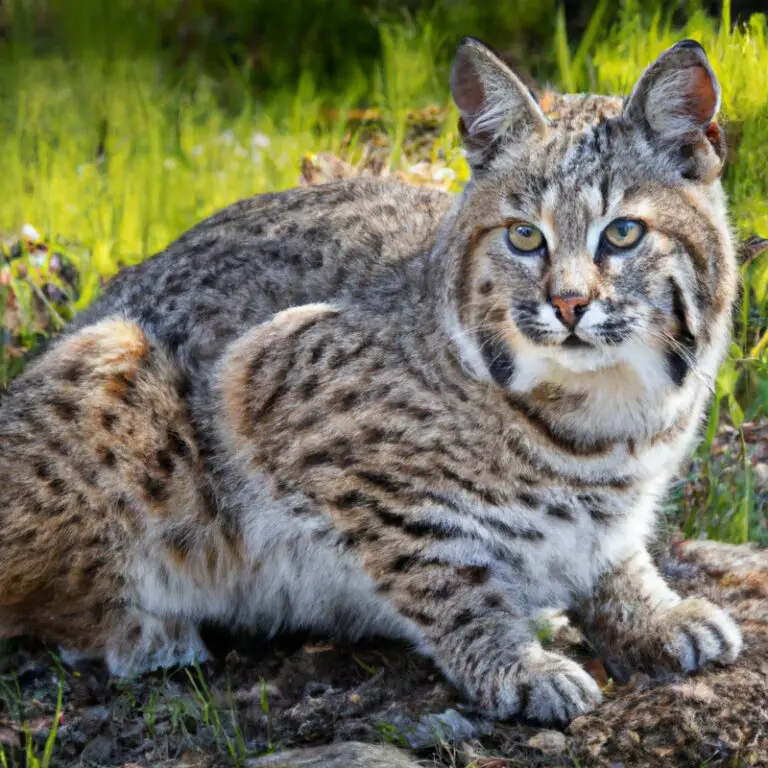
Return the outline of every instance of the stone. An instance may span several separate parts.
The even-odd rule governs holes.
[[[566,751],[567,744],[566,737],[562,732],[551,730],[541,730],[527,740],[526,746],[540,751],[546,754],[561,754]]]
[[[450,709],[440,714],[429,714],[422,717],[418,720],[413,720],[406,718],[395,718],[388,722],[387,726],[393,729],[408,747],[414,750],[423,750],[444,743],[459,743],[481,735],[478,726],[454,710]]]
[[[420,764],[406,752],[389,746],[367,744],[359,742],[346,742],[314,748],[293,750],[246,761],[245,768],[350,768],[354,766],[365,766],[365,768],[420,768]]]

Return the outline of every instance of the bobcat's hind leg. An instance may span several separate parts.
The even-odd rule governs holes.
[[[186,666],[207,660],[209,655],[195,624],[187,620],[171,617],[159,617],[137,609],[131,609],[120,623],[115,626],[105,645],[105,660],[111,675],[122,678],[130,678],[155,670],[179,666]]]

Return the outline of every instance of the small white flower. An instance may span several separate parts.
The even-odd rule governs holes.
[[[45,264],[47,257],[48,253],[46,248],[35,248],[30,254],[29,259],[31,264],[36,267],[41,267]]]
[[[432,173],[432,179],[438,182],[447,181],[453,181],[456,177],[454,170],[448,167],[444,167],[442,168],[435,168]]]
[[[266,148],[271,145],[271,141],[267,135],[257,132],[252,134],[251,139],[251,146],[254,147]]]
[[[23,225],[21,233],[24,238],[34,242],[41,240],[41,236],[37,230],[29,223]]]
[[[235,156],[243,158],[248,156],[249,152],[242,146],[238,143],[235,147],[234,152]]]
[[[218,137],[218,141],[223,144],[233,144],[235,141],[235,137],[233,131],[229,129],[227,129]]]
[[[199,144],[198,144],[191,149],[191,155],[195,157],[198,157],[202,155],[204,151],[204,149],[203,145]]]
[[[177,163],[175,159],[169,157],[164,159],[163,164],[164,168],[168,170],[172,170],[177,167]]]

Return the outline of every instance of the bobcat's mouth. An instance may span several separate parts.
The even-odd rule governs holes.
[[[561,346],[563,347],[576,349],[581,348],[591,348],[593,345],[577,336],[575,333],[571,333],[562,343]]]

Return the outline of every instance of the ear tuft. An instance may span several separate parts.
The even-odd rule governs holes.
[[[460,130],[468,151],[470,163],[476,172],[481,171],[496,155],[503,140],[519,140],[533,131],[545,129],[547,121],[530,92],[514,73],[487,47],[473,38],[465,37],[460,44],[454,60],[451,75],[451,87],[454,100],[460,112]]]

